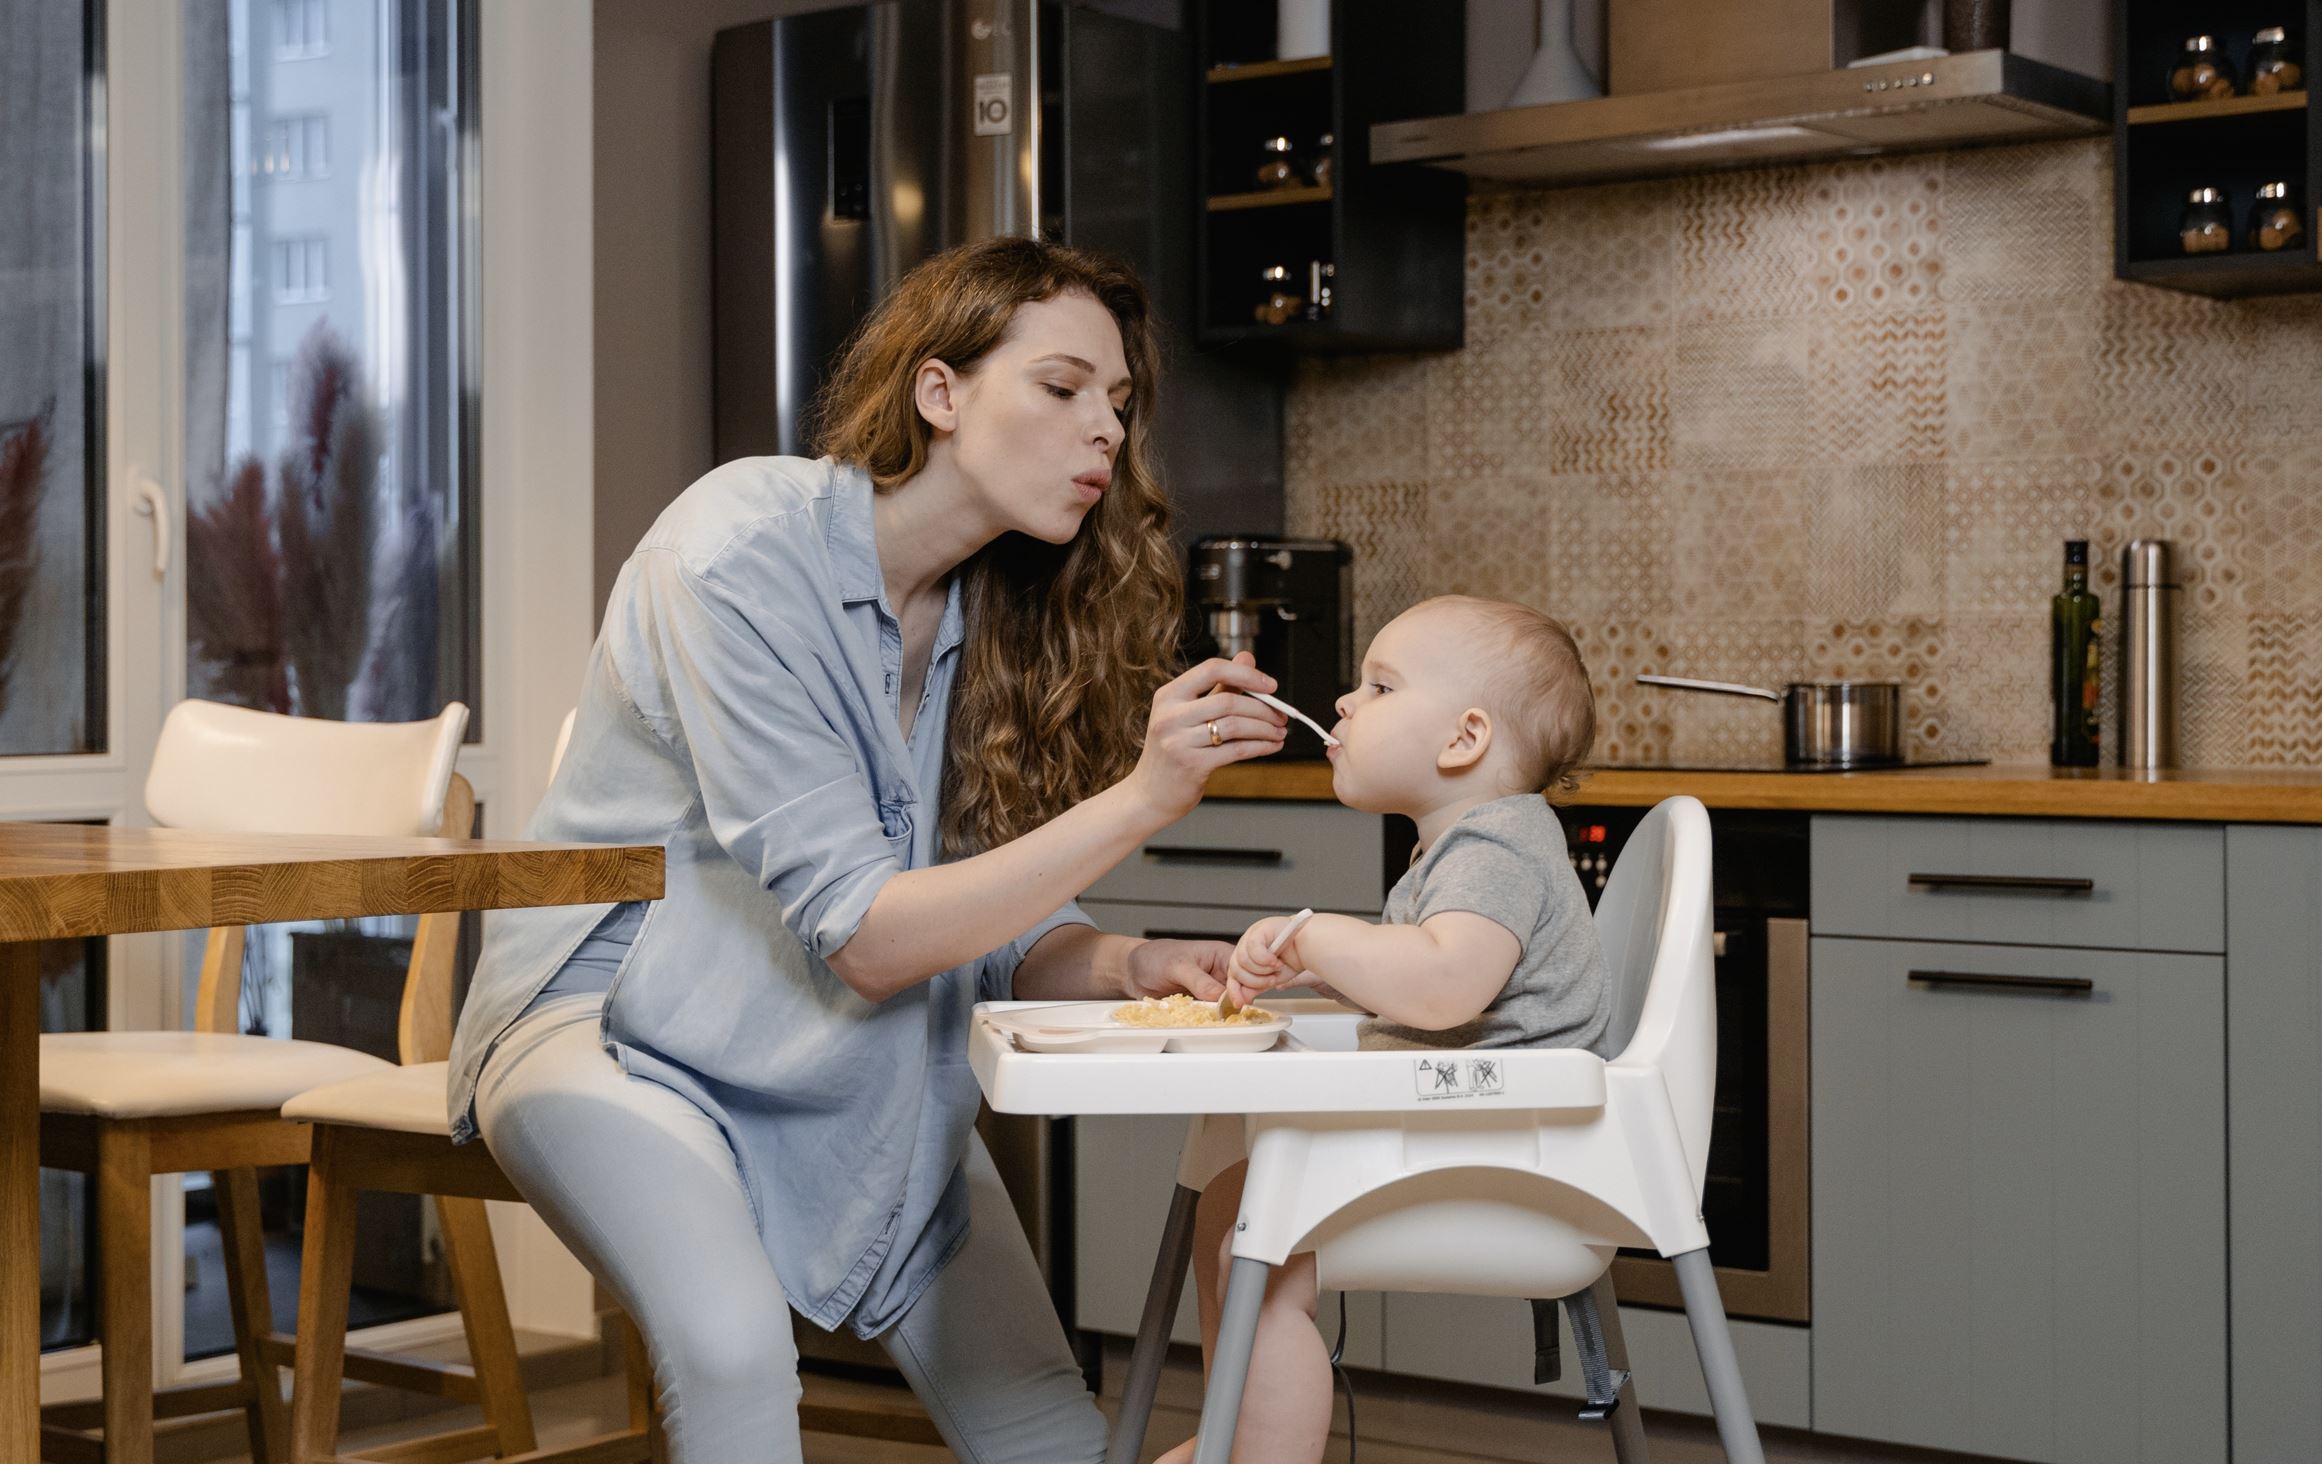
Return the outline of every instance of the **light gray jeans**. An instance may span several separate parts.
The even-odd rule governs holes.
[[[674,1464],[801,1464],[798,1373],[790,1310],[764,1249],[729,1145],[715,1122],[681,1096],[657,1084],[630,1078],[599,1043],[602,995],[580,994],[539,1002],[502,1037],[484,1069],[478,1092],[479,1127],[500,1166],[551,1227],[637,1321],[646,1338]],[[957,1457],[972,1464],[1065,1464],[1102,1459],[1105,1432],[996,1170],[978,1139],[969,1154],[970,1232],[967,1242],[881,1341]]]

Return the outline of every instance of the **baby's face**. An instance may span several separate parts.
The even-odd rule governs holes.
[[[1349,806],[1373,812],[1406,812],[1425,805],[1443,784],[1437,758],[1457,739],[1462,713],[1478,704],[1484,677],[1473,630],[1453,607],[1423,606],[1404,613],[1379,631],[1365,653],[1357,688],[1336,701],[1339,720],[1332,730],[1341,745],[1329,750],[1335,795]]]

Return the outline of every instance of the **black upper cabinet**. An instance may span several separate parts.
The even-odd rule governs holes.
[[[1464,6],[1389,0],[1334,0],[1329,57],[1276,61],[1274,5],[1253,0],[1195,0],[1189,5],[1196,37],[1199,340],[1207,347],[1232,351],[1365,352],[1457,350],[1463,343],[1465,178],[1428,168],[1372,166],[1368,138],[1373,123],[1463,110],[1465,60]],[[1330,265],[1328,314],[1303,309],[1284,324],[1263,323],[1258,312],[1272,290],[1265,272],[1279,266],[1286,292],[1310,306],[1315,264]],[[1287,137],[1299,182],[1286,188],[1264,188],[1258,178],[1268,138]],[[1314,182],[1317,161],[1328,157],[1325,182]]]
[[[2116,29],[2115,272],[2126,280],[2219,297],[2322,291],[2322,217],[2322,115],[2308,101],[2322,26],[2322,0],[2122,0]],[[2236,77],[2233,96],[2182,102],[2171,95],[2170,78],[2188,38],[2209,35]],[[2303,238],[2280,250],[2261,249],[2250,226],[2259,188],[2272,183],[2289,183],[2304,224]],[[2298,89],[2253,95],[2249,61],[2255,35],[2277,25],[2286,31],[2290,56],[2305,74]],[[2205,187],[2220,191],[2230,234],[2228,247],[2214,252],[2187,252],[2181,230],[2191,192]]]

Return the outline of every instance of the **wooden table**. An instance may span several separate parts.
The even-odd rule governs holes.
[[[39,1464],[38,941],[327,918],[581,904],[658,898],[662,893],[662,849],[408,838],[223,835],[176,830],[0,823],[0,1464]]]

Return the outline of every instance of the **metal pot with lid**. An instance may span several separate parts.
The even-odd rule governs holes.
[[[1834,681],[1789,683],[1782,691],[1732,683],[1656,675],[1639,675],[1637,683],[1683,690],[1758,698],[1776,703],[1783,708],[1785,764],[1801,768],[1870,768],[1898,766],[1904,761],[1900,682],[1888,681]]]

